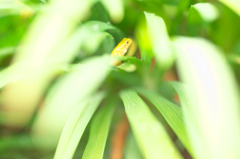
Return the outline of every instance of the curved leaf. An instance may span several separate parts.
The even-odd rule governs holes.
[[[82,158],[85,159],[102,159],[103,157],[105,147],[107,139],[110,126],[114,110],[114,101],[108,103],[108,104],[98,112],[94,118],[91,125],[90,134],[88,142],[83,154]]]
[[[93,114],[102,100],[104,98],[105,94],[101,92],[102,93],[98,93],[88,100],[85,100],[82,104],[77,106],[73,109],[71,114],[65,126],[60,139],[59,142],[54,158],[57,159],[71,159],[73,156],[78,144],[85,129],[87,125]]]
[[[144,158],[151,159],[164,158],[171,159],[175,159],[182,158],[180,154],[172,142],[170,138],[163,127],[156,118],[151,112],[149,108],[147,106],[137,94],[135,91],[131,90],[125,90],[121,92],[120,91],[121,100],[122,98],[124,104],[126,113],[130,123],[131,127],[136,138],[139,146],[142,151]]]
[[[190,144],[189,141],[186,130],[185,129],[184,117],[183,116],[182,108],[175,104],[171,102],[159,95],[155,92],[151,91],[141,88],[137,88],[136,91],[146,97],[152,104],[156,106],[156,107],[160,112],[171,127],[179,138],[183,144],[192,155],[192,149]]]

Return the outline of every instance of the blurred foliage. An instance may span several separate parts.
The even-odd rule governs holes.
[[[239,137],[230,131],[239,132],[237,116],[239,106],[235,108],[238,103],[238,87],[240,80],[240,26],[239,3],[234,1],[190,0],[91,0],[87,1],[69,0],[1,0],[0,5],[0,144],[0,158],[12,159],[35,158],[43,159],[54,158],[76,158],[94,156],[94,158],[112,158],[116,133],[124,117],[128,118],[131,127],[125,123],[126,129],[125,136],[121,138],[123,147],[119,149],[123,158],[155,158],[161,156],[165,158],[224,158],[226,154],[237,159],[240,155],[235,148],[240,146]],[[234,92],[231,98],[226,95],[219,93],[224,104],[221,108],[214,107],[216,111],[198,108],[199,103],[210,106],[207,102],[198,101],[195,107],[187,102],[203,97],[206,93],[199,93],[200,88],[207,92],[210,88],[224,92]],[[111,50],[125,37],[133,39],[133,43],[128,50],[127,56],[116,58],[123,63],[118,66],[109,66]],[[210,135],[216,134],[212,128],[219,128],[214,119],[221,119],[221,117],[230,117],[222,125],[231,132],[218,133],[220,137],[215,140],[210,140],[203,127],[198,122],[211,124],[206,130],[211,131]],[[191,59],[180,52],[199,55],[199,59],[207,57],[203,63],[187,61]],[[207,71],[216,70],[223,72],[209,72],[215,75],[213,79],[207,74],[210,82],[200,81],[203,70]],[[207,118],[207,123],[201,113],[219,112],[218,117]],[[203,146],[207,143],[216,147],[219,153],[212,149]],[[222,151],[226,147],[217,145],[228,145],[233,149],[228,151]],[[190,84],[199,86],[191,92]],[[176,59],[182,59],[182,63],[176,65]],[[231,141],[226,139],[227,134],[231,136]],[[210,97],[212,101],[215,105],[215,97]],[[180,81],[172,84],[168,81]],[[226,122],[233,127],[225,126]],[[204,156],[200,154],[207,151]],[[100,98],[96,96],[102,94]],[[223,110],[227,112],[221,114]]]

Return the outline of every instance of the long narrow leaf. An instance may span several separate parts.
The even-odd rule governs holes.
[[[201,136],[201,131],[199,127],[198,115],[195,114],[193,110],[197,103],[191,95],[193,92],[187,86],[177,82],[171,82],[172,85],[177,92],[179,97],[181,101],[181,105],[183,108],[184,119],[186,126],[187,131],[189,135],[190,140],[192,147],[192,151],[195,151],[191,154],[195,157],[193,158],[205,158],[207,155],[207,153],[203,153],[207,151],[203,145],[205,144],[204,141],[202,134]]]
[[[180,96],[187,96],[182,106],[186,113],[184,113],[186,126],[188,133],[193,144],[193,148],[197,155],[196,158],[240,158],[240,153],[238,149],[240,145],[240,138],[238,134],[240,134],[240,115],[239,104],[240,106],[239,94],[234,76],[230,68],[222,55],[222,52],[215,46],[208,41],[199,38],[178,37],[174,39],[174,45],[176,48],[176,52],[178,56],[178,66],[179,74],[181,78],[187,86],[188,88],[184,87],[184,94]]]
[[[157,16],[154,14],[152,14],[145,12],[145,16],[147,21],[148,34],[149,34],[150,41],[152,44],[152,50],[156,57],[156,60],[158,64],[161,69],[167,69],[172,65],[174,60],[174,56],[171,49],[170,44],[168,33],[163,19],[162,18]]]
[[[83,104],[78,106],[74,108],[65,126],[60,139],[55,155],[54,159],[71,159],[73,156],[78,144],[85,129],[90,119],[105,95],[105,94],[101,92],[90,98],[91,99],[87,101],[88,102],[84,101]]]
[[[125,90],[120,93],[121,98],[123,101],[125,107],[126,113],[130,123],[131,127],[136,138],[139,146],[142,151],[143,155],[145,158],[150,159],[156,159],[160,158],[175,159],[182,158],[178,151],[172,142],[166,131],[156,118],[151,112],[149,108],[147,106],[137,94],[135,91],[131,90]]]
[[[135,139],[131,131],[128,135],[125,146],[124,157],[124,159],[143,159],[143,158],[140,152],[139,148]]]
[[[84,1],[71,0],[67,1],[59,0],[50,2],[46,9],[48,11],[36,15],[27,30],[15,54],[11,61],[12,61],[11,65],[19,64],[24,66],[18,70],[16,74],[27,74],[27,76],[20,80],[14,82],[5,87],[6,91],[2,92],[2,101],[4,106],[11,105],[11,111],[4,112],[4,124],[15,127],[24,127],[29,121],[33,115],[36,107],[41,98],[44,91],[56,72],[56,64],[50,64],[46,62],[52,54],[56,53],[56,48],[59,48],[75,27],[79,23],[76,18],[81,21],[86,16],[86,12],[88,12],[94,0]],[[9,76],[4,80],[3,84],[7,83]],[[27,6],[23,8],[29,8]],[[30,8],[31,13],[33,13]]]
[[[142,88],[138,88],[137,91],[139,93],[145,96],[149,101],[153,103],[160,112],[171,127],[184,145],[187,149],[188,151],[192,153],[191,145],[190,145],[189,141],[185,128],[185,126],[183,118],[182,108],[181,108],[177,105],[171,102],[159,95],[155,92],[147,90]]]
[[[113,26],[103,22],[95,21],[89,21],[78,27],[71,35],[71,36],[66,39],[63,45],[64,46],[59,47],[56,52],[52,57],[51,55],[51,61],[65,62],[69,62],[75,57],[78,52],[79,54],[79,49],[83,49],[82,48],[84,45],[87,50],[91,49],[90,53],[91,52],[94,52],[98,47],[106,36],[110,36],[111,35],[103,31],[105,31],[111,29],[116,29],[114,30],[118,29],[114,27]],[[68,54],[65,53],[68,52]]]
[[[114,105],[113,101],[109,103],[108,104],[108,105],[101,109],[98,113],[94,118],[91,126],[89,140],[83,154],[83,159],[102,159],[103,157],[105,147],[111,122],[114,110]]]
[[[74,107],[82,100],[92,95],[96,91],[103,81],[107,75],[109,71],[109,57],[96,57],[85,61],[80,64],[82,64],[78,68],[62,77],[52,88],[47,96],[47,99],[42,110],[39,112],[37,120],[34,126],[33,132],[35,136],[35,140],[40,144],[44,144],[44,146],[51,146],[55,147],[59,139],[61,132],[66,121],[73,107]]]

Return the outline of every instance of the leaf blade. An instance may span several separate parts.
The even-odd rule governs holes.
[[[184,145],[191,154],[193,153],[189,141],[187,133],[185,129],[184,117],[183,116],[182,108],[175,104],[162,97],[155,92],[151,91],[141,88],[137,88],[136,91],[147,98],[160,112],[171,127]]]
[[[144,156],[149,159],[162,158],[170,158],[168,159],[175,158],[182,158],[178,151],[175,147],[173,143],[171,141],[168,135],[165,131],[163,127],[151,112],[147,106],[141,99],[134,90],[125,90],[121,92],[120,91],[120,96],[123,101],[125,108],[126,113],[130,123],[131,127],[136,138],[139,146],[142,151]]]
[[[65,126],[60,139],[54,158],[57,159],[62,159],[60,158],[68,159],[72,158],[79,142],[84,131],[90,119],[105,95],[106,94],[102,92],[95,94],[92,99],[88,100],[87,104],[83,107],[79,107],[75,109],[73,109],[72,113]]]
[[[183,82],[186,83],[187,87],[184,86],[184,92],[182,96],[186,96],[182,105],[184,111],[185,109],[185,117],[186,129],[188,132],[192,142],[196,157],[201,158],[229,158],[239,158],[240,154],[237,148],[240,144],[240,139],[239,135],[240,131],[239,107],[240,101],[238,97],[239,93],[235,79],[229,65],[223,56],[223,54],[217,47],[207,40],[200,38],[178,37],[174,39],[174,47],[176,48],[176,52],[178,56],[178,66],[179,74]]]
[[[114,105],[113,101],[110,101],[107,105],[98,112],[94,118],[92,123],[91,126],[89,139],[86,147],[83,154],[82,158],[85,159],[93,158],[95,159],[99,159],[103,158],[104,150],[106,143],[111,122],[114,110]]]

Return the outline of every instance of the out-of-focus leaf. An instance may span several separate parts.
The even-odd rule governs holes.
[[[39,112],[38,117],[35,124],[33,129],[35,137],[39,144],[46,146],[55,146],[58,140],[63,127],[67,119],[72,108],[76,106],[80,101],[89,96],[98,89],[99,85],[100,86],[110,70],[109,67],[109,56],[104,56],[102,57],[95,57],[88,60],[82,63],[78,69],[74,71],[67,74],[58,81],[52,88],[47,96],[46,101],[44,105],[42,110]]]
[[[142,152],[144,157],[148,159],[165,158],[171,159],[174,158],[182,158],[180,154],[172,142],[170,138],[163,127],[152,113],[148,107],[137,94],[135,91],[131,90],[125,90],[120,93],[121,98],[123,101],[125,108],[126,113],[130,123],[132,129],[137,141],[140,148]]]
[[[57,159],[71,159],[73,156],[78,144],[87,125],[92,116],[105,95],[103,92],[99,92],[101,93],[98,93],[88,100],[83,101],[80,105],[76,105],[72,111],[70,116],[65,125],[56,151],[55,154],[54,158]]]
[[[240,16],[240,1],[238,0],[218,0],[227,6],[235,12]]]
[[[12,54],[13,54],[13,53],[16,49],[16,47],[8,47],[4,48],[1,48],[0,51],[0,60],[2,56],[6,56]]]
[[[6,16],[9,15],[14,15],[18,14],[23,17],[25,17],[32,16],[34,13],[36,11],[32,9],[34,8],[31,8],[23,3],[19,1],[2,1],[0,4],[0,17]]]
[[[137,69],[135,65],[130,63],[124,63],[118,66],[117,67],[127,72],[133,72]]]
[[[240,31],[238,28],[240,28],[240,16],[236,14],[231,9],[226,6],[222,4],[221,6],[221,4],[217,6],[221,14],[221,15],[218,20],[213,23],[211,34],[211,38],[212,42],[221,47],[224,51],[229,52],[231,52],[236,43],[239,41]]]
[[[184,83],[186,83],[189,88],[185,88],[181,96],[185,97],[184,103],[182,105],[184,112],[185,110],[184,116],[187,130],[193,146],[193,151],[195,152],[196,158],[240,158],[240,153],[238,149],[240,142],[240,122],[239,107],[240,103],[239,98],[239,93],[237,89],[237,85],[233,75],[227,63],[222,55],[222,52],[215,46],[206,40],[198,38],[177,37],[174,40],[175,49],[178,56],[178,64],[179,74]]]
[[[12,65],[1,71],[0,75],[2,76],[0,83],[0,88],[5,86],[4,91],[1,92],[1,115],[2,117],[1,124],[20,128],[26,125],[32,117],[36,106],[36,102],[40,99],[42,92],[46,87],[48,83],[42,78],[48,79],[50,74],[52,73],[52,66],[47,70],[37,69],[33,72],[29,71],[23,72],[23,70],[29,70],[23,62],[16,64]],[[47,65],[44,66],[47,67]]]
[[[162,18],[150,13],[145,12],[144,11],[147,22],[147,25],[148,33],[152,47],[153,53],[154,53],[156,57],[156,61],[160,68],[160,69],[165,70],[172,66],[173,62],[175,58],[171,49],[170,44],[168,33],[164,22]]]
[[[1,158],[5,158],[1,155],[5,152],[7,152],[8,149],[13,149],[11,148],[22,150],[28,149],[32,148],[33,145],[31,139],[29,135],[22,134],[20,135],[15,135],[8,138],[2,137],[0,140],[0,146]]]
[[[141,88],[137,88],[137,92],[138,92],[144,96],[151,102],[153,103],[160,112],[179,138],[189,152],[192,154],[192,150],[187,134],[185,129],[185,125],[183,117],[182,108],[175,104],[162,97],[155,92],[151,91]]]
[[[19,64],[17,65],[11,66],[0,71],[0,75],[2,78],[0,80],[0,88],[1,88],[5,85],[10,82],[14,82],[26,76],[24,75],[26,74],[23,74],[19,71],[21,67],[21,65]]]
[[[115,41],[113,37],[114,36],[107,36],[103,41],[102,45],[100,47],[97,51],[99,52],[99,54],[105,53],[110,54],[114,48],[115,46]]]
[[[160,1],[164,2],[164,4],[176,6],[175,5],[177,6],[179,4],[180,0],[162,0]]]
[[[27,5],[33,5],[46,4],[46,0],[18,0]]]
[[[142,21],[139,22],[141,23],[138,23],[135,34],[137,39],[137,42],[139,46],[141,55],[141,59],[145,62],[149,64],[151,64],[153,55],[151,47],[151,44],[149,39],[147,30],[146,23]]]
[[[92,14],[90,19],[92,20],[96,20],[104,22],[110,22],[109,14],[108,14],[106,10],[100,1],[98,1],[92,8]]]
[[[110,0],[112,1],[106,0],[100,0],[103,4],[106,9],[108,10],[111,20],[117,23],[121,22],[124,17],[124,7],[123,0]]]
[[[189,11],[188,20],[189,22],[194,24],[195,23],[201,23],[203,21],[208,23],[211,22],[215,21],[220,15],[220,14],[218,10],[213,4],[209,3],[198,3],[196,4],[191,6],[191,7]]]
[[[59,48],[54,55],[50,58],[54,61],[65,62],[69,62],[75,57],[79,50],[83,47],[92,53],[96,50],[104,39],[105,38],[110,35],[104,31],[111,29],[117,29],[114,27],[106,23],[97,21],[89,21],[91,22],[87,22],[82,25],[73,33],[71,37],[66,40],[62,47]],[[111,40],[113,41],[112,37]]]
[[[0,33],[0,48],[2,49],[6,47],[14,47],[19,49],[19,47],[18,45],[23,37],[24,37],[26,31],[26,27],[30,25],[29,24],[33,18],[23,17],[20,15],[8,15],[10,16],[1,17]],[[0,11],[1,13],[1,8]],[[5,11],[4,13],[6,13]]]
[[[176,6],[164,4],[163,6],[164,12],[166,12],[167,15],[172,18],[176,17],[178,11],[178,7]]]
[[[128,135],[125,146],[124,155],[124,159],[143,159],[142,155],[141,154],[136,141],[131,131]]]
[[[29,116],[31,117],[30,111],[32,112],[41,95],[49,81],[55,74],[57,71],[57,67],[60,67],[59,64],[64,64],[69,62],[75,57],[78,50],[81,46],[84,46],[91,52],[95,51],[102,41],[106,36],[111,36],[107,33],[102,31],[109,29],[115,29],[111,25],[101,22],[92,21],[87,23],[80,27],[70,38],[66,38],[65,42],[63,46],[59,46],[51,56],[42,64],[38,61],[39,63],[35,65],[34,60],[35,57],[33,57],[33,61],[29,61],[25,59],[24,62],[14,64],[0,72],[3,76],[0,80],[0,87],[10,83],[10,82],[14,82],[8,90],[13,92],[10,97],[3,95],[5,99],[3,99],[6,105],[12,105],[16,107],[12,109],[18,109],[17,107],[21,107],[26,106],[25,112],[29,112]],[[7,113],[5,117],[11,119],[15,119],[10,121],[16,121],[16,123],[12,122],[13,125],[17,126],[21,126],[18,119],[17,115],[11,117],[11,113]],[[27,91],[23,95],[21,91],[25,89],[29,90]],[[34,98],[32,93],[29,91],[33,91],[36,98]],[[28,111],[27,106],[31,107],[32,109]],[[18,91],[22,95],[19,99]],[[19,115],[24,114],[24,113],[19,112]],[[30,95],[31,96],[31,100],[28,99]],[[10,124],[7,119],[6,123]],[[28,82],[29,78],[32,82]],[[35,83],[32,83],[35,81],[32,79],[36,79]],[[28,86],[32,89],[27,89]],[[19,47],[21,49],[27,49]],[[28,101],[27,105],[25,101]],[[42,57],[37,57],[40,59]],[[24,83],[23,81],[28,81]],[[28,115],[24,115],[25,117]],[[14,103],[12,102],[17,101]],[[21,123],[24,124],[24,122]]]
[[[190,4],[190,0],[181,0],[178,5],[178,14],[181,13],[182,13],[187,10],[188,10]]]
[[[90,134],[88,142],[83,154],[82,158],[85,159],[102,159],[103,157],[105,147],[107,139],[110,126],[114,110],[114,101],[110,102],[96,114],[91,125]]]
[[[87,15],[86,13],[89,12],[90,8],[96,0],[82,1],[69,0],[71,1],[58,0],[60,1],[53,1],[48,9],[52,11],[47,12],[44,14],[40,14],[36,17],[34,22],[32,24],[31,28],[26,34],[21,45],[22,46],[17,53],[15,58],[15,62],[23,60],[28,60],[35,64],[34,66],[37,64],[41,64],[53,54],[56,52],[55,48],[59,48],[66,38],[72,31],[78,23],[77,19],[81,22]],[[51,36],[48,35],[51,34]]]
[[[137,67],[141,67],[142,63],[142,61],[135,57],[124,56],[122,57],[113,57],[115,58],[122,61],[127,62],[129,62],[136,65]]]
[[[95,31],[105,31],[109,29],[117,29],[117,28],[108,23],[97,21],[90,21],[86,23],[85,23],[83,27],[85,28],[83,29],[89,30],[87,29],[92,28],[94,32]]]
[[[64,41],[78,24],[76,17],[78,17],[80,21],[87,15],[85,13],[89,11],[93,1],[81,1],[71,0],[67,1],[61,0],[54,1],[48,6],[47,11],[42,14],[38,14],[34,19],[27,31],[17,51],[14,55],[12,65],[20,63],[24,66],[19,70],[20,74],[28,74],[28,76],[22,79],[8,85],[2,93],[1,91],[1,97],[3,108],[1,108],[9,111],[4,111],[4,119],[7,120],[3,123],[11,126],[16,126],[20,128],[27,124],[33,115],[38,102],[39,102],[46,87],[56,72],[56,64],[49,65],[48,61],[49,57],[56,52],[56,48],[59,48]]]
[[[125,85],[132,86],[140,86],[142,83],[141,79],[139,79],[139,77],[133,74],[125,72],[125,71],[119,69],[117,70],[113,70],[110,75],[115,79],[118,81],[119,81],[125,84]]]
[[[179,96],[181,101],[181,105],[183,108],[184,120],[186,127],[187,133],[188,131],[190,141],[193,146],[192,149],[194,153],[192,154],[194,157],[195,158],[203,158],[207,156],[207,154],[203,152],[208,150],[205,148],[201,146],[205,144],[204,142],[202,134],[201,136],[201,131],[199,127],[198,115],[194,114],[194,108],[197,104],[193,97],[192,98],[193,93],[191,89],[185,85],[182,84],[177,82],[171,82],[172,85],[177,92]]]
[[[95,52],[99,47],[103,40],[108,36],[112,37],[111,36],[111,35],[105,32],[97,32],[94,34],[90,34],[87,39],[85,36],[85,41],[83,43],[83,49],[91,54]]]

